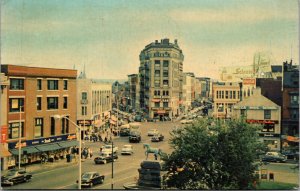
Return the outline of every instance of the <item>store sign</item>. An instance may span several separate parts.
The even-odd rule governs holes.
[[[89,120],[78,120],[78,124],[80,125],[84,125],[89,126],[91,125],[91,121]]]
[[[271,106],[272,107],[260,106],[239,106],[241,107],[237,106],[232,107],[235,109],[239,109],[254,110],[277,110],[278,108],[274,106],[273,107]]]
[[[243,85],[256,85],[256,79],[254,78],[244,78],[243,81]]]
[[[57,142],[71,140],[76,139],[76,134],[71,134],[69,135],[64,135],[52,137],[46,138],[42,138],[38,139],[30,140],[23,141],[21,146],[23,147],[26,146],[32,146],[44,144]],[[8,143],[8,147],[9,149],[13,149],[18,148],[18,141],[16,142]]]
[[[251,123],[266,124],[278,124],[279,123],[278,120],[259,120],[251,119],[247,119],[246,121],[247,123]]]
[[[1,126],[1,143],[6,143],[7,141],[7,136],[8,132],[7,134],[8,130],[8,129],[6,125],[2,125],[4,126]]]
[[[266,133],[259,133],[259,136],[262,137],[280,137],[280,134],[276,134]]]

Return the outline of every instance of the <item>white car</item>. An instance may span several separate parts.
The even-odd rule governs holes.
[[[121,155],[123,155],[127,154],[132,155],[133,153],[133,146],[131,145],[124,145],[121,150]]]
[[[193,120],[185,119],[183,120],[181,120],[180,123],[183,124],[189,124],[193,123]]]
[[[156,129],[150,129],[147,134],[149,135],[147,136],[154,136],[154,135],[159,133],[160,132]]]
[[[104,153],[111,154],[113,150],[113,153],[116,153],[118,150],[118,146],[117,148],[114,144],[113,149],[111,144],[107,144],[101,147],[101,153]]]

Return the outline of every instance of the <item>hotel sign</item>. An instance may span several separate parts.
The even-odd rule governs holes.
[[[251,119],[247,119],[246,121],[247,123],[251,123],[266,124],[278,124],[279,123],[278,120],[259,120]]]
[[[254,78],[244,78],[243,81],[243,85],[256,85],[256,79]]]

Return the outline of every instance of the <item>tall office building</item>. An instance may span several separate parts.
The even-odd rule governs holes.
[[[158,117],[162,119],[165,116],[171,117],[175,115],[179,115],[182,110],[182,91],[183,69],[183,64],[184,56],[176,40],[172,43],[167,39],[162,39],[160,42],[157,40],[145,46],[145,48],[141,51],[140,56],[140,65],[139,69],[140,85],[140,90],[137,97],[141,98],[140,99],[140,108],[151,118]]]

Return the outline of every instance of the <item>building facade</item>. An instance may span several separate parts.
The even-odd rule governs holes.
[[[241,101],[242,89],[242,85],[241,83],[233,82],[215,82],[212,87],[213,91],[213,95],[214,109],[213,113],[214,117],[221,118],[231,118],[231,114],[233,109],[233,106],[240,101]]]
[[[183,76],[183,95],[183,102],[184,112],[186,112],[190,109],[192,108],[192,103],[195,99],[195,77],[193,73],[184,73]]]
[[[232,114],[233,118],[237,119],[241,118],[245,118],[246,122],[248,123],[261,125],[262,129],[258,132],[261,141],[265,143],[269,148],[270,150],[275,151],[280,151],[281,139],[280,140],[281,126],[281,107],[275,103],[263,96],[261,93],[260,87],[254,90],[254,94],[244,99],[233,107],[233,112]]]
[[[85,133],[97,132],[109,121],[112,104],[111,100],[113,99],[112,94],[112,87],[110,83],[98,82],[91,79],[87,79],[84,75],[80,75],[77,80],[77,121],[78,125],[85,126],[84,131],[82,132],[88,131]]]
[[[283,77],[282,100],[282,133],[283,147],[290,149],[299,150],[299,66],[292,65],[292,60],[290,63],[286,62],[283,63]]]
[[[181,114],[183,108],[182,105],[182,92],[183,70],[183,64],[184,56],[176,40],[172,43],[167,39],[162,39],[159,43],[157,39],[156,41],[147,45],[140,53],[140,65],[139,69],[140,87],[140,91],[138,92],[140,100],[140,108],[151,118],[157,117],[162,119],[163,115],[170,117]]]
[[[42,155],[48,158],[57,157],[62,157],[68,152],[70,147],[77,145],[76,136],[76,126],[70,125],[69,120],[76,121],[76,78],[77,70],[57,69],[19,66],[11,65],[1,65],[1,71],[7,76],[10,85],[7,94],[7,141],[9,150],[13,155],[15,160],[9,161],[9,167],[15,166],[18,162],[19,146],[21,146],[21,164],[34,162],[41,160]],[[57,115],[64,116],[60,119],[57,119]],[[21,145],[18,144],[21,140]]]
[[[129,89],[129,96],[131,109],[137,111],[135,110],[140,110],[140,105],[139,94],[138,94],[140,86],[139,85],[139,78],[138,74],[130,74],[132,75],[128,75]]]

